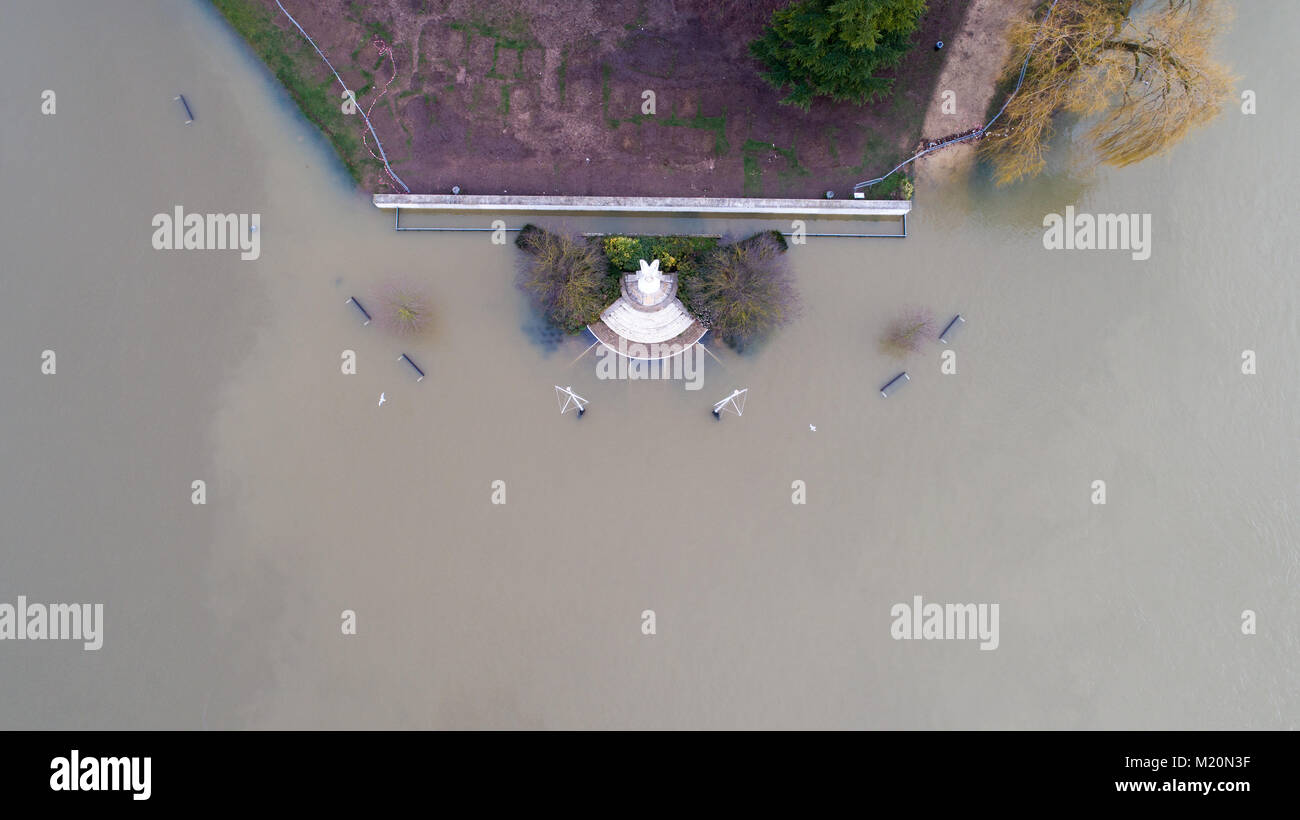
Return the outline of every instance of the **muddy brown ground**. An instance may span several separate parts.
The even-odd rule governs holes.
[[[893,96],[865,107],[817,99],[808,113],[777,103],[782,95],[764,82],[746,48],[785,0],[655,0],[616,2],[561,0],[281,0],[334,63],[367,109],[397,173],[415,193],[442,193],[458,185],[463,193],[821,197],[827,189],[847,198],[854,183],[881,174],[916,146],[946,53],[933,50],[936,39],[954,40],[968,6],[963,0],[933,0],[914,39],[917,44],[897,70]],[[362,184],[375,192],[394,189],[383,174],[371,172]],[[319,76],[322,90],[340,94],[322,65]],[[291,27],[272,0],[262,0],[285,29]],[[654,93],[655,114],[642,114],[647,91]],[[391,67],[378,42],[392,46],[396,72]]]

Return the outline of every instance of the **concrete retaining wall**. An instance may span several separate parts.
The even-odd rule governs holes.
[[[738,198],[638,197],[386,194],[375,194],[372,202],[380,209],[401,209],[448,212],[607,212],[747,215],[868,217],[905,215],[910,212],[912,202],[904,200],[872,200],[862,199],[824,200]]]

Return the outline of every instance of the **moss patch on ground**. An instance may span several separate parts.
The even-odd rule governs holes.
[[[319,57],[307,42],[295,31],[291,33],[275,25],[275,19],[265,6],[255,0],[213,0],[214,6],[243,38],[280,81],[305,117],[319,128],[334,147],[350,176],[360,184],[368,171],[383,165],[372,158],[357,135],[359,116],[343,114],[341,93],[332,74],[323,85],[318,77],[324,67]]]

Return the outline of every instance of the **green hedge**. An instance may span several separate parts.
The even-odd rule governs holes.
[[[629,272],[639,270],[639,260],[661,260],[660,269],[666,272],[676,272],[687,259],[697,258],[717,246],[719,239],[710,237],[668,236],[611,236],[603,239],[602,246],[612,271]]]

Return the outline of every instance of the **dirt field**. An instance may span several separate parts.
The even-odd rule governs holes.
[[[878,175],[916,145],[946,52],[934,52],[933,41],[955,36],[968,4],[963,0],[933,0],[915,38],[918,45],[899,68],[893,97],[866,107],[816,100],[808,113],[776,104],[781,95],[764,84],[746,47],[785,0],[657,0],[614,2],[567,0],[282,0],[358,94],[359,105],[368,111],[396,172],[416,193],[440,193],[458,185],[463,193],[821,197],[827,189],[850,197],[852,183]],[[362,185],[377,192],[394,189],[381,167],[362,162]],[[309,79],[322,95],[341,93],[322,64]],[[302,41],[272,0],[253,0],[273,13],[275,24]],[[655,114],[643,114],[647,91],[654,93]],[[364,128],[360,116],[352,115],[358,133]],[[380,49],[391,46],[393,62]]]

